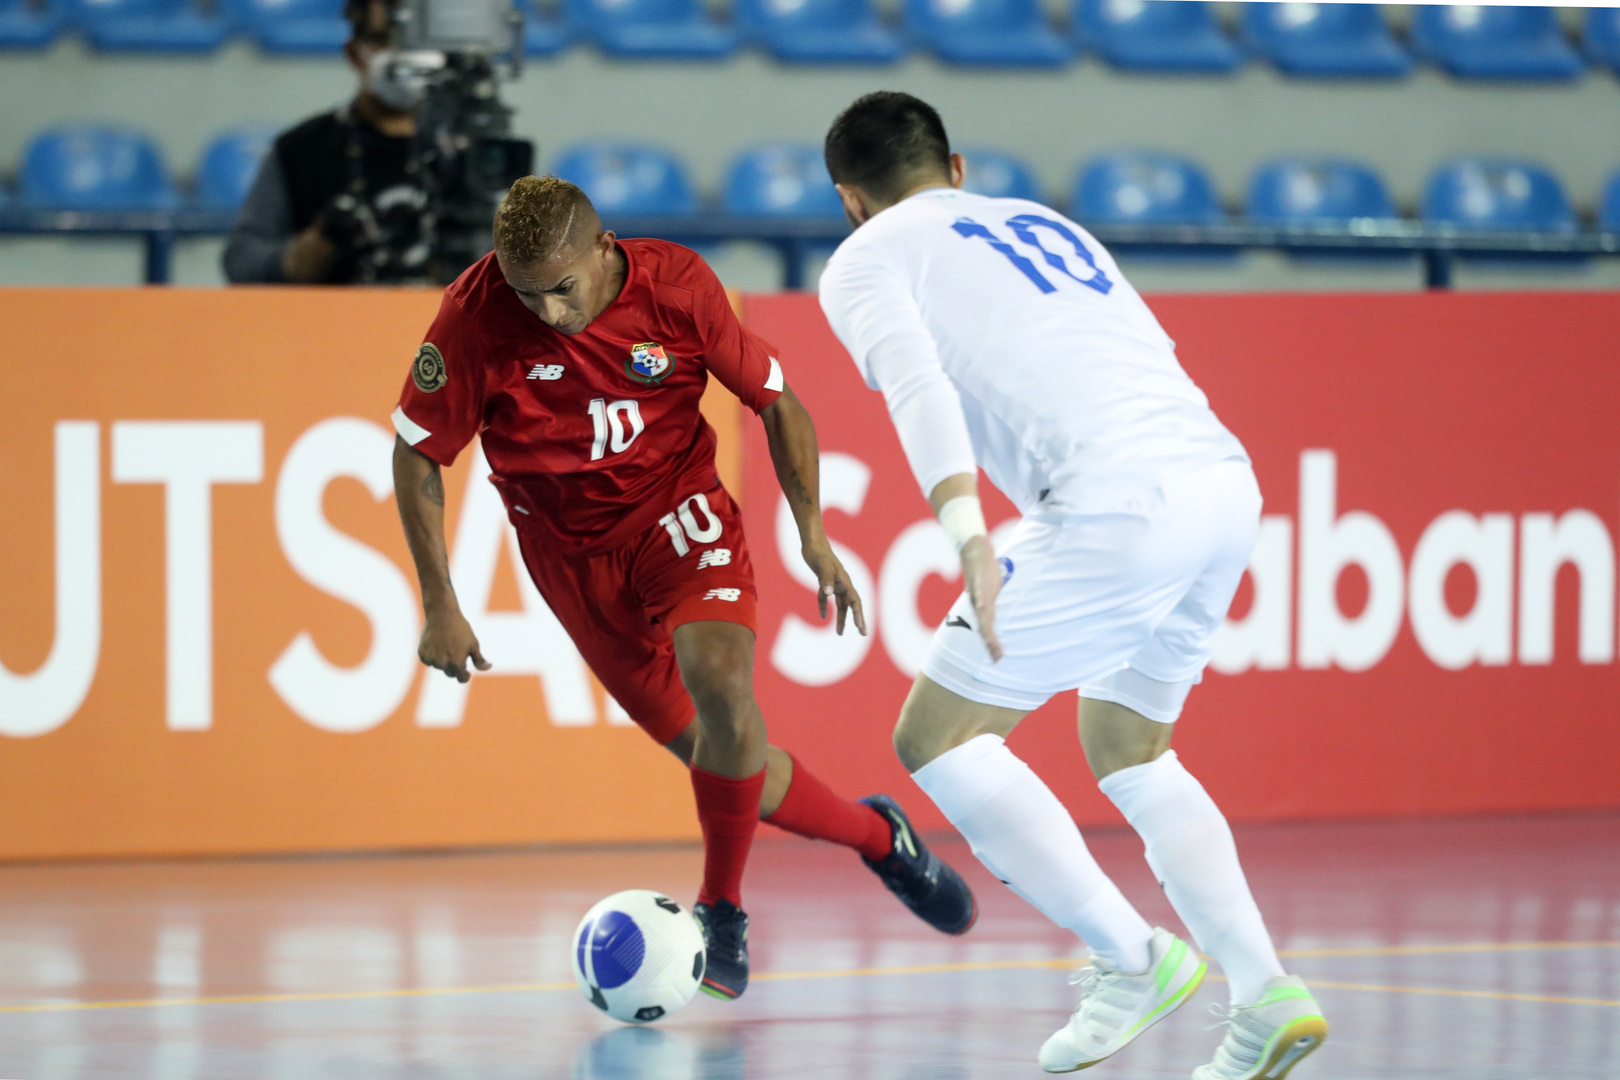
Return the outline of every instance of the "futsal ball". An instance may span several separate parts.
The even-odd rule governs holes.
[[[691,913],[666,896],[647,890],[626,890],[601,900],[587,913],[576,931],[572,959],[576,981],[588,1000],[611,1017],[627,1023],[649,1023],[682,1009],[697,991],[705,969],[706,957],[701,928]]]

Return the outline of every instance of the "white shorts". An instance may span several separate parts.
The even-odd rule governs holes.
[[[1210,655],[1210,639],[1223,620],[1246,567],[1257,533],[1262,498],[1250,465],[1231,460],[1175,478],[1106,513],[1024,518],[1001,553],[1010,573],[996,603],[996,628],[1006,655],[994,664],[975,627],[971,605],[964,592],[937,632],[922,670],[932,681],[972,701],[1025,711],[1037,708],[1056,693],[1079,688],[1086,697],[1116,701],[1161,722],[1174,722],[1189,687],[1198,681]]]

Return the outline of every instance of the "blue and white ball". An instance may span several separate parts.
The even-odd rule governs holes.
[[[648,890],[626,890],[601,900],[587,913],[575,933],[572,960],[577,983],[588,1000],[610,1016],[626,1023],[649,1023],[672,1014],[689,1002],[700,986],[706,961],[702,932],[693,915],[670,898]]]

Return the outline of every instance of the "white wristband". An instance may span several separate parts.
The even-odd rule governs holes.
[[[949,500],[939,509],[938,520],[958,553],[972,537],[989,535],[978,495],[962,495]]]

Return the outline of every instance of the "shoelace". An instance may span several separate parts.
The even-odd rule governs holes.
[[[1120,1001],[1109,992],[1116,988],[1122,973],[1094,964],[1075,971],[1069,978],[1069,984],[1080,987],[1081,997],[1073,1012],[1070,1023],[1080,1025],[1079,1032],[1088,1043],[1102,1043],[1117,1034],[1120,1019],[1125,1016],[1128,1003]]]
[[[712,951],[729,958],[742,952],[743,932],[740,920],[727,920],[712,928],[711,933],[713,942]]]
[[[1082,994],[1089,992],[1101,979],[1104,973],[1102,969],[1091,964],[1073,971],[1068,978],[1069,985],[1082,987]]]
[[[1253,1041],[1255,1035],[1237,1024],[1236,1009],[1225,1009],[1217,1003],[1209,1003],[1208,1012],[1218,1018],[1216,1023],[1205,1026],[1207,1030],[1228,1029],[1217,1052],[1217,1063],[1223,1053],[1233,1067],[1247,1067],[1258,1061],[1263,1044],[1256,1045]]]
[[[1080,987],[1081,997],[1074,1010],[1077,1015],[1090,1000],[1100,1002],[1102,984],[1105,978],[1116,973],[1094,965],[1088,965],[1073,972],[1068,979],[1069,985]]]

